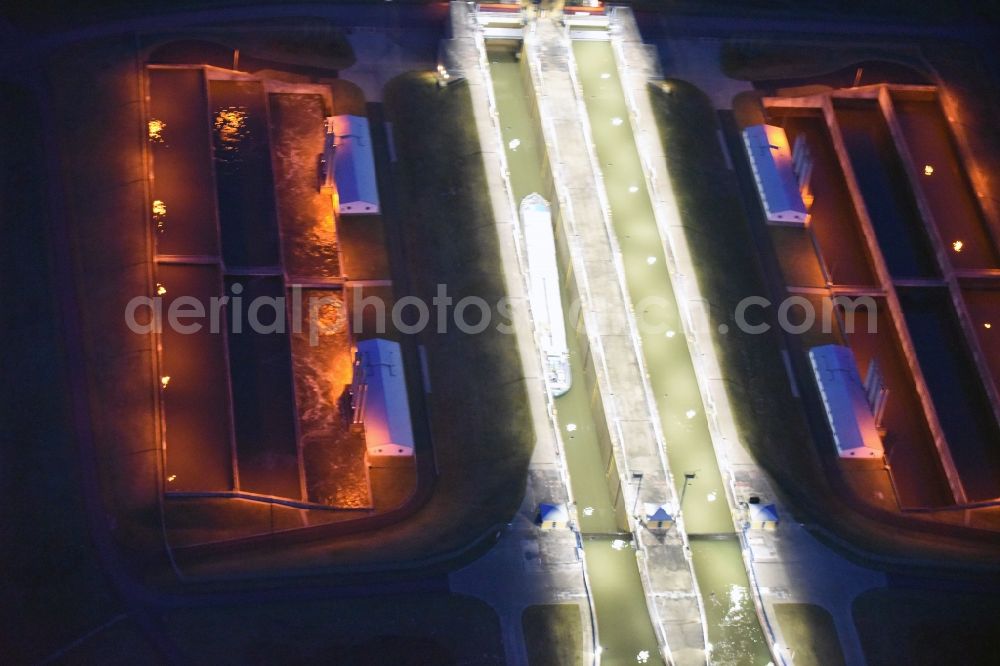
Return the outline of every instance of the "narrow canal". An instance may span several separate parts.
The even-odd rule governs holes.
[[[621,250],[628,292],[633,304],[657,303],[647,311],[637,308],[636,317],[653,325],[639,326],[645,360],[664,435],[668,459],[678,487],[686,529],[690,537],[695,571],[705,605],[713,663],[766,665],[772,659],[755,611],[748,579],[692,363],[633,133],[612,47],[608,41],[574,41],[573,51],[611,212],[612,225]],[[685,475],[694,475],[684,489]]]
[[[564,279],[562,293],[573,380],[573,388],[555,401],[557,423],[562,433],[573,493],[577,504],[601,647],[601,664],[661,663],[655,634],[650,620],[630,534],[617,518],[611,488],[617,488],[618,473],[613,460],[602,453],[591,402],[586,386],[577,337],[577,322],[572,318],[574,296]],[[489,43],[488,52],[492,79],[515,202],[536,191],[550,201],[554,199],[545,170],[544,148],[533,112],[534,106],[519,56],[522,44],[512,41],[498,41]],[[559,257],[561,275],[567,275],[565,257]]]

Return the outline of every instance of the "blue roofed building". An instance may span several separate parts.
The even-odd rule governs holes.
[[[385,339],[375,338],[358,342],[351,393],[355,423],[362,424],[368,455],[380,457],[412,456],[414,452],[414,438],[400,343]]]
[[[743,129],[743,137],[750,161],[758,191],[768,223],[798,226],[807,224],[809,216],[800,187],[800,180],[796,172],[796,164],[793,160],[792,151],[785,132],[782,128],[770,125],[754,125]]]
[[[881,459],[884,454],[883,444],[851,350],[844,346],[831,344],[812,348],[809,352],[809,357],[823,401],[828,421],[836,444],[839,458],[870,458]]]
[[[380,204],[377,186],[374,156],[368,120],[364,117],[352,115],[339,115],[326,118],[326,139],[324,151],[324,159],[327,171],[325,185],[334,185],[336,193],[335,201],[338,214],[376,215],[380,213]]]

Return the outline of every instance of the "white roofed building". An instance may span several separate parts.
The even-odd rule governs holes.
[[[750,161],[759,194],[768,222],[776,224],[803,225],[808,222],[808,211],[802,196],[790,146],[785,132],[782,128],[770,125],[754,125],[743,129],[743,137]]]
[[[825,345],[810,349],[809,357],[820,390],[828,420],[840,458],[881,458],[884,454],[883,444],[850,348],[839,345]]]
[[[376,338],[358,342],[352,389],[352,404],[355,422],[363,424],[366,447],[369,456],[412,456],[414,452],[414,439],[400,344],[390,340]]]
[[[336,200],[338,214],[380,214],[380,202],[377,186],[374,157],[368,119],[362,116],[348,115],[339,115],[326,118],[326,140],[324,154],[327,171],[331,172],[337,195]]]

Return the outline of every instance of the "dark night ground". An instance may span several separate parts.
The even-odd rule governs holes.
[[[70,420],[65,361],[55,332],[54,279],[49,268],[46,205],[42,182],[41,130],[33,99],[9,86],[0,84],[0,165],[3,175],[0,184],[0,294],[0,375],[6,379],[0,386],[0,564],[0,640],[5,662],[14,663],[34,662],[119,614],[123,610],[103,575],[88,532],[76,448]],[[134,642],[143,643],[126,626],[119,626]]]
[[[0,527],[0,643],[4,664],[35,663],[87,636],[66,654],[65,661],[76,663],[156,663],[156,655],[110,585],[90,537],[80,475],[81,463],[70,418],[65,360],[57,332],[56,288],[74,288],[57,281],[51,268],[41,131],[34,99],[9,85],[0,84],[0,269],[0,377],[9,378],[0,389]],[[339,654],[343,663],[447,663],[456,659],[500,663],[502,651],[494,614],[477,602],[460,598],[431,596],[424,598],[328,602],[322,610],[314,606],[297,612],[265,603],[254,603],[256,614],[277,613],[281,622],[268,622],[295,637],[295,656],[282,646],[283,636],[267,636],[267,629],[238,635],[232,630],[178,639],[176,647],[187,657],[216,653],[252,662],[255,655],[315,660]],[[196,612],[206,626],[255,626],[252,621],[231,608]],[[186,611],[177,611],[161,626],[165,629],[185,622]],[[464,636],[448,632],[460,622],[457,618],[468,618]]]
[[[0,347],[1,376],[18,378],[5,383],[0,395],[0,562],[4,572],[0,587],[0,639],[5,663],[34,663],[72,644],[66,662],[156,663],[156,654],[109,584],[90,539],[79,470],[83,469],[69,417],[64,365],[57,329],[55,298],[59,288],[75,288],[71,277],[56,278],[48,258],[46,209],[40,115],[31,98],[0,86],[0,166],[4,175],[0,185],[0,229],[3,233],[0,269],[3,343]],[[329,601],[324,609],[302,607],[299,612],[255,599],[255,613],[277,615],[278,622],[267,622],[293,635],[297,657],[315,661],[335,653],[348,663],[377,663],[404,654],[419,662],[500,663],[502,652],[494,613],[476,601],[427,594],[421,598]],[[250,660],[255,655],[290,654],[281,644],[287,637],[262,638],[269,630],[223,631],[175,640],[177,650],[187,658],[214,653]],[[197,612],[206,626],[255,626],[237,609],[222,608]],[[167,624],[183,623],[187,611],[176,611],[163,624],[158,616],[150,627],[170,633]]]
[[[738,0],[722,0],[708,5],[718,11],[745,11],[749,3],[749,8],[783,12],[792,7],[799,13],[835,11],[850,18],[866,18],[893,17],[916,21],[953,22],[957,21],[996,20],[1000,17],[1000,3],[996,0],[962,3],[940,0],[915,3],[910,0],[855,0],[837,3],[830,0],[803,0],[794,4],[781,0],[758,0],[748,3]],[[116,18],[146,15],[164,10],[175,11],[194,8],[248,6],[273,4],[265,1],[213,0],[209,1],[185,0],[167,4],[153,0],[37,0],[33,2],[12,3],[2,11],[3,15],[16,25],[32,29],[55,29]],[[682,7],[681,3],[658,0],[633,0],[622,4],[630,4],[639,9],[659,10]],[[352,4],[383,4],[383,0],[355,0]],[[430,4],[425,0],[400,0],[400,4]]]
[[[109,584],[89,535],[65,379],[66,367],[56,332],[57,320],[49,256],[38,117],[29,96],[0,83],[0,235],[0,332],[0,376],[7,378],[0,389],[0,527],[0,650],[4,664],[36,663],[99,627],[104,627],[66,653],[60,663],[155,663],[159,660]],[[312,663],[334,659],[343,664],[503,663],[496,617],[488,607],[474,600],[434,594],[376,599],[349,599],[297,604],[257,603],[234,607],[171,611],[158,625],[190,663]]]
[[[898,664],[917,666],[952,664],[986,665],[998,663],[996,639],[1000,632],[1000,599],[995,592],[957,593],[943,590],[879,589],[861,594],[853,603],[853,614],[864,651],[870,666],[894,666]]]
[[[109,590],[87,535],[73,434],[65,418],[67,411],[59,345],[53,333],[55,314],[48,304],[55,286],[49,275],[44,233],[44,202],[27,174],[39,174],[38,128],[28,126],[37,113],[25,105],[25,98],[0,85],[0,239],[0,285],[0,377],[7,378],[0,394],[0,561],[4,574],[0,588],[0,642],[10,663],[38,660],[67,642],[117,616],[122,609]],[[934,649],[946,655],[975,655],[992,628],[975,626],[996,617],[1000,609],[967,606],[954,642],[943,642],[951,630],[936,621],[942,610],[966,606],[953,596],[927,594],[918,614],[926,614],[913,635],[934,638]],[[147,653],[148,647],[137,634],[131,620],[122,621],[88,641],[73,660],[97,656],[108,662],[112,645],[123,662]],[[20,4],[47,21],[52,3]],[[899,635],[894,621],[890,632],[877,639],[884,650]],[[876,633],[884,625],[884,613],[869,628]],[[87,11],[96,3],[73,3],[74,10]],[[401,643],[385,640],[379,649],[393,649]],[[282,624],[294,624],[292,612],[279,618]],[[133,11],[141,11],[139,3],[121,3]],[[72,12],[59,17],[67,23],[74,21]],[[339,640],[326,643],[328,649],[345,643]],[[866,647],[872,643],[862,632]]]

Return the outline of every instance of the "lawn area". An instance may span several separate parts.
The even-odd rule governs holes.
[[[504,655],[498,618],[488,605],[473,598],[427,592],[397,596],[365,597],[315,601],[275,602],[176,610],[165,613],[163,623],[167,635],[190,664],[207,664],[334,663],[343,666],[385,664],[400,666],[432,664],[504,664]]]
[[[787,646],[793,651],[795,666],[843,666],[845,662],[832,616],[823,608],[814,604],[792,603],[775,604],[775,613]]]
[[[390,81],[385,90],[386,118],[392,122],[399,161],[401,217],[397,231],[403,250],[410,292],[429,302],[441,283],[455,299],[476,295],[492,305],[505,297],[498,238],[491,211],[483,162],[473,119],[470,94],[465,82],[438,89],[433,75],[413,73]],[[464,533],[465,538],[512,517],[522,499],[534,437],[515,335],[503,334],[491,325],[479,334],[462,333],[451,323],[444,332],[429,329],[417,337],[427,348],[433,392],[428,396],[432,438],[438,470],[437,488],[430,504],[436,506],[440,524],[453,523],[456,537]]]
[[[869,666],[893,666],[899,664],[916,666],[960,663],[967,666],[981,666],[998,663],[996,639],[1000,634],[1000,599],[995,591],[972,594],[946,591],[902,589],[875,589],[860,595],[853,604],[853,616]]]
[[[580,606],[573,604],[548,604],[530,606],[525,609],[522,615],[524,637],[530,664],[534,666],[574,666],[582,664],[582,623]]]

